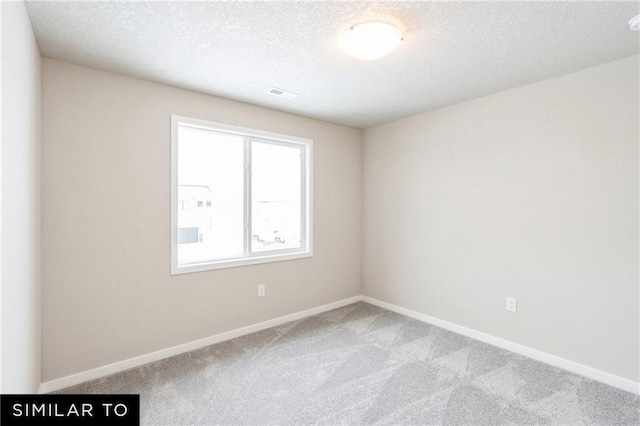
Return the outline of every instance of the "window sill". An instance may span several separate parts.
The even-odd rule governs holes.
[[[268,255],[246,258],[225,260],[191,264],[180,266],[176,265],[172,265],[171,275],[176,275],[199,272],[246,266],[269,263],[293,260],[314,257],[311,251],[306,251],[302,252],[280,254]]]

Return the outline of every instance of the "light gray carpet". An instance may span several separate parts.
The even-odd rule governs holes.
[[[130,370],[109,377],[66,389],[61,393],[139,393],[141,397],[141,420],[143,424],[183,425],[188,424],[429,424],[461,425],[474,424],[603,424],[640,424],[639,398],[634,395],[365,303],[360,302],[345,307]]]

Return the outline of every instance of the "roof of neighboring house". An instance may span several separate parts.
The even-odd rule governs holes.
[[[200,200],[212,200],[214,195],[212,191],[208,186],[202,185],[178,185],[178,199],[181,200],[193,199]]]

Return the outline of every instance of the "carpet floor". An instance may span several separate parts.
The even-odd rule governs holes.
[[[310,424],[439,424],[443,425],[562,424],[640,425],[640,397],[600,383],[363,302],[358,303],[197,350],[63,390],[58,393],[136,393],[141,395],[141,423],[162,425],[257,424],[295,425]]]

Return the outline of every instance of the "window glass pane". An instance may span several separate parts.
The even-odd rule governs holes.
[[[217,259],[241,256],[244,251],[244,141],[242,137],[217,133],[185,126],[179,126],[178,163],[178,265],[198,263]]]
[[[297,248],[301,247],[301,148],[252,141],[252,251],[256,252]]]

